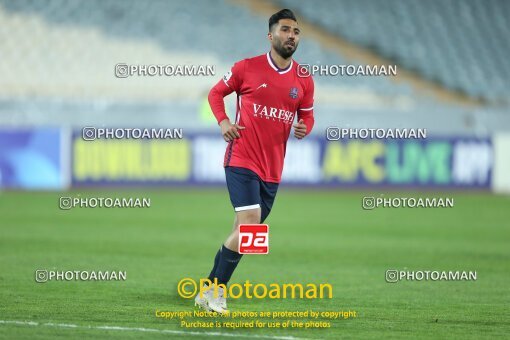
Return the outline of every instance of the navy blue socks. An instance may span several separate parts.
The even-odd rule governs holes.
[[[218,283],[226,285],[230,279],[233,273],[242,257],[242,255],[235,251],[229,249],[222,245],[222,247],[216,256],[215,260],[215,264],[209,278],[213,283],[216,276]]]
[[[216,270],[218,266],[219,261],[221,254],[221,247],[217,252],[214,261],[214,265],[212,270],[210,274],[209,275],[208,279],[212,282],[214,282],[214,281]]]

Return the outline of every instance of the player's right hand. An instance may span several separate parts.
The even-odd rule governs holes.
[[[231,124],[231,123],[228,119],[224,119],[226,120],[221,121],[220,126],[221,128],[221,132],[225,141],[228,142],[241,137],[239,131],[237,130],[242,130],[246,128],[237,124]]]

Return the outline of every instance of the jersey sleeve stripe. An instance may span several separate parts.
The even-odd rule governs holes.
[[[299,110],[304,111],[308,111],[313,110],[313,106],[309,108],[299,108]]]
[[[236,113],[236,117],[235,122],[237,124],[239,124],[241,113],[241,109],[242,105],[241,103],[242,97],[240,94],[238,97],[238,109]]]

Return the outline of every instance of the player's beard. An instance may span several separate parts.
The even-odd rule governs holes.
[[[276,43],[274,46],[275,51],[279,54],[282,58],[287,59],[291,57],[297,49],[298,45],[295,41],[294,46],[290,46],[286,44],[289,42],[282,43],[281,41],[276,41]]]

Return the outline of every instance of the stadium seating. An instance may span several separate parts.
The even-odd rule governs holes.
[[[429,1],[359,0],[324,0],[318,1],[294,0],[280,0],[280,5],[298,9],[306,19],[357,44],[374,49],[382,55],[393,60],[408,69],[416,71],[424,77],[440,83],[448,88],[465,92],[470,96],[496,102],[507,100],[510,96],[510,64],[507,59],[510,54],[509,38],[510,34],[510,2],[502,0],[490,1],[490,7],[485,0],[451,1],[433,0]]]
[[[0,0],[0,94],[0,125],[24,125],[28,124],[82,126],[94,121],[100,121],[107,125],[135,126],[145,123],[150,115],[152,125],[165,125],[177,116],[184,127],[212,129],[215,124],[205,123],[197,118],[208,90],[235,61],[267,51],[267,16],[255,14],[247,8],[225,0],[199,0],[183,2],[160,0],[143,1],[133,0],[18,0],[14,1]],[[274,1],[279,6],[288,6],[309,21],[361,46],[367,47],[426,78],[442,83],[446,88],[459,89],[474,97],[483,97],[497,102],[508,94],[510,69],[505,57],[509,55],[507,18],[508,4],[497,2],[503,10],[484,9],[482,1],[449,2],[379,1],[286,1]],[[329,125],[349,122],[350,126],[401,126],[410,125],[431,128],[447,133],[469,133],[509,127],[510,121],[497,121],[502,115],[483,110],[479,113],[437,103],[412,90],[408,83],[396,83],[386,77],[316,77],[317,90],[317,110],[321,116],[316,125],[318,133]],[[138,77],[117,80],[113,75],[115,63],[205,63],[217,65],[217,76],[173,79]],[[357,64],[356,60],[350,60],[311,39],[304,39],[295,55],[298,62],[314,64]],[[468,117],[476,116],[473,126],[464,124]],[[232,113],[235,107],[230,97],[228,107]]]
[[[70,26],[74,28],[94,28],[107,37],[123,42],[153,42],[170,54],[176,53],[192,55],[212,55],[217,58],[227,67],[237,60],[263,53],[268,49],[266,37],[268,18],[254,15],[245,8],[222,1],[197,1],[183,2],[159,0],[148,1],[126,0],[93,0],[83,1],[47,0],[42,2],[29,0],[9,1],[1,0],[0,7],[8,15],[12,14],[35,15],[43,18],[51,30]],[[393,84],[385,78],[363,77],[318,77],[317,82],[335,86],[361,88],[385,95],[392,95],[409,92],[409,86]],[[295,56],[299,62],[313,64],[348,64],[340,55],[325,50],[315,41],[303,41]],[[91,51],[80,45],[78,41],[71,41],[63,39],[55,43],[64,45],[70,55],[75,50],[79,50],[80,55],[92,55],[96,57],[85,60],[86,64],[82,68],[86,73],[94,72],[94,63],[98,63],[105,53],[109,53],[108,46],[90,46],[97,49]],[[29,35],[21,42],[24,48],[39,56],[53,58],[49,64],[57,62],[64,57],[57,55],[53,56],[47,50],[34,53],[39,44],[29,41],[35,37]],[[18,27],[7,27],[2,31],[7,37],[0,38],[14,38]],[[138,59],[151,60],[153,56],[146,54]],[[79,73],[79,68],[72,73]],[[53,72],[52,76],[59,76]]]

